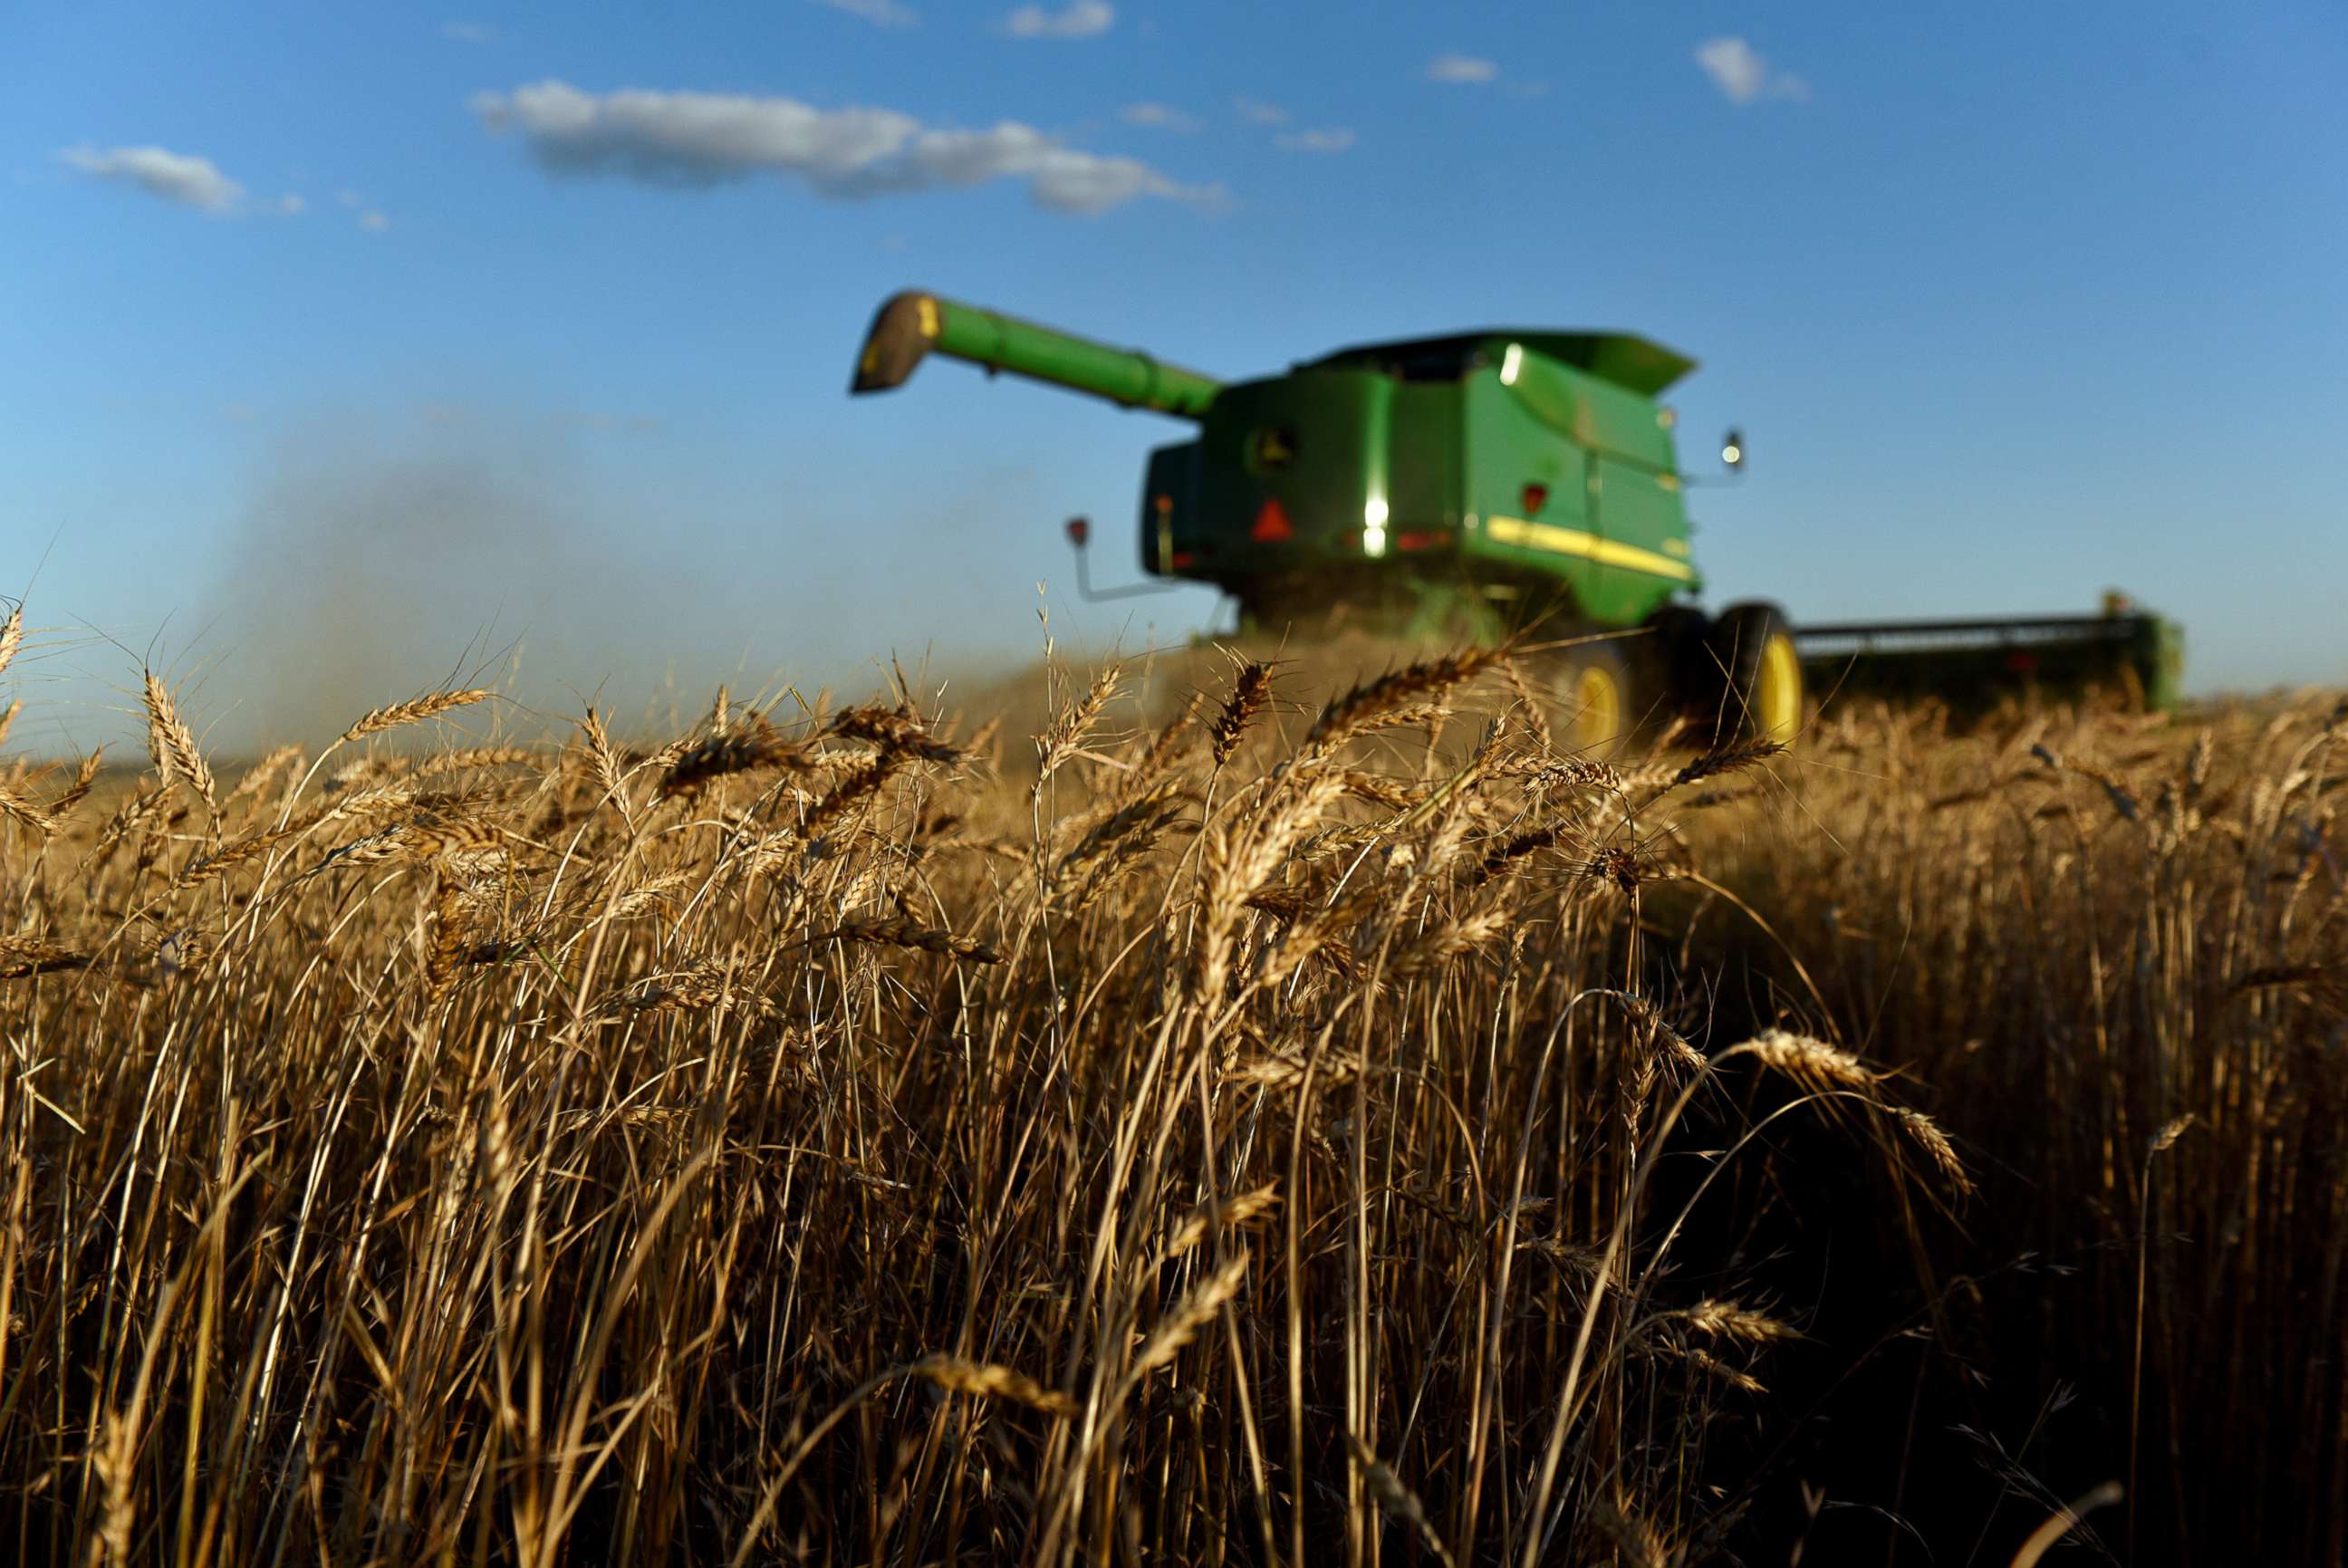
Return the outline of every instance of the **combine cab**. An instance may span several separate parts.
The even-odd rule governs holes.
[[[1655,399],[1695,366],[1672,350],[1627,334],[1502,329],[1352,347],[1265,378],[1232,383],[926,294],[906,292],[884,303],[867,339],[850,390],[864,394],[900,387],[932,352],[1196,423],[1198,437],[1151,452],[1141,495],[1140,565],[1150,575],[1211,583],[1233,599],[1243,628],[1283,630],[1339,613],[1402,634],[1494,637],[1532,624],[1548,636],[1634,631],[1560,649],[1553,676],[1576,742],[1608,747],[1637,716],[1683,711],[1783,741],[1802,723],[1805,686],[1982,699],[2002,689],[2105,686],[2156,706],[2175,701],[2179,641],[2171,624],[2115,605],[2103,617],[1796,627],[1776,605],[1753,602],[1709,616],[1694,603],[1704,584],[1693,559],[1671,411]],[[1742,464],[1742,442],[1732,434],[1723,449],[1730,468]]]

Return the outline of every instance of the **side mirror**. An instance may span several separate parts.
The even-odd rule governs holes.
[[[1721,452],[1722,461],[1731,471],[1739,470],[1744,461],[1746,450],[1744,439],[1739,429],[1731,428],[1724,438]]]

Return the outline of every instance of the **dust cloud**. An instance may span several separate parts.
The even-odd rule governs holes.
[[[288,738],[317,743],[369,708],[455,683],[499,689],[495,721],[501,734],[530,740],[561,731],[592,701],[623,731],[666,734],[700,715],[721,681],[742,701],[832,686],[861,695],[879,688],[891,647],[908,648],[907,664],[953,659],[959,676],[997,672],[1006,661],[932,641],[940,616],[920,605],[954,603],[945,585],[890,583],[885,562],[820,575],[775,570],[776,542],[814,526],[824,502],[784,495],[732,511],[660,491],[623,433],[568,422],[441,411],[406,423],[329,418],[284,434],[261,463],[200,618],[208,745],[248,752]]]
[[[442,416],[395,432],[360,422],[292,434],[270,455],[232,542],[206,621],[217,640],[205,686],[224,708],[214,734],[233,746],[333,734],[365,709],[455,682],[504,690],[503,727],[530,735],[576,713],[609,677],[629,680],[621,700],[644,701],[646,667],[680,678],[708,675],[726,663],[705,639],[685,636],[662,600],[675,590],[644,570],[648,542],[629,529],[564,434]]]

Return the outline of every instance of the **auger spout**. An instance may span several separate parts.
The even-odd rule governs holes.
[[[1144,352],[1120,349],[915,290],[893,294],[880,309],[865,341],[850,388],[852,395],[883,391],[901,386],[932,352],[1098,397],[1121,406],[1146,408],[1178,418],[1201,421],[1223,384],[1197,372],[1163,363]]]

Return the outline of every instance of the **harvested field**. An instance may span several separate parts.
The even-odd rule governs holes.
[[[152,750],[138,779],[99,784],[97,763],[15,764],[3,784],[0,1098],[0,1522],[17,1557],[99,1563],[1396,1563],[2008,1562],[2074,1498],[2099,1503],[2062,1549],[2138,1561],[2337,1561],[2343,1530],[2342,872],[2330,834],[2343,716],[2327,702],[2215,709],[2172,723],[2061,711],[2008,713],[1962,737],[1918,714],[1828,712],[1787,753],[1671,737],[1611,762],[1558,754],[1521,670],[1467,651],[1317,681],[1282,665],[1053,666],[1031,723],[942,707],[910,682],[861,705],[716,703],[687,734],[629,746],[592,712],[551,744],[504,735],[488,693],[437,692],[234,769],[205,756],[166,682],[144,684]]]

